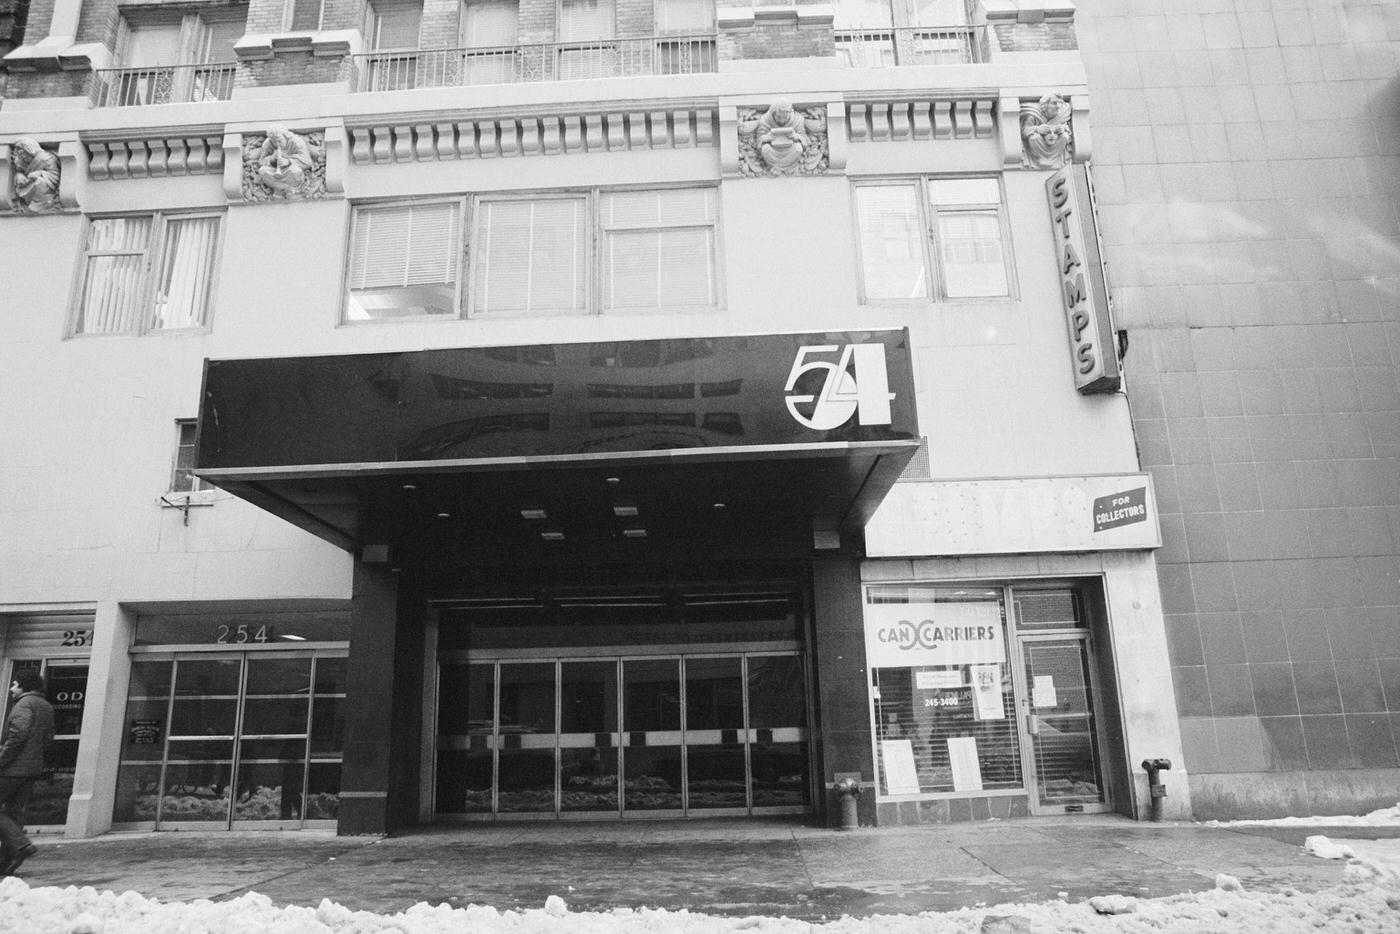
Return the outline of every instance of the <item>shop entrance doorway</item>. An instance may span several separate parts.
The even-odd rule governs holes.
[[[433,815],[446,820],[634,818],[806,813],[812,804],[807,683],[795,600],[790,592],[764,592],[534,600],[444,611],[438,650]]]
[[[881,801],[962,799],[962,813],[1057,814],[1111,811],[1110,775],[1103,753],[1109,745],[1103,713],[1114,700],[1101,684],[1105,669],[1095,657],[1093,620],[1102,617],[1102,600],[1088,583],[1027,580],[1009,585],[920,583],[871,585],[867,590],[866,631]]]

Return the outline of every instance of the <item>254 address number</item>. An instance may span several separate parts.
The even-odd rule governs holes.
[[[243,644],[252,642],[259,643],[265,643],[272,637],[270,627],[266,625],[254,627],[243,625],[232,626],[220,624],[214,642],[218,644]]]

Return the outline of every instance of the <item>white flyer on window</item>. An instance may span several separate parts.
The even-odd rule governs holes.
[[[1049,675],[1036,675],[1033,679],[1033,706],[1037,708],[1058,706],[1057,694],[1053,676]]]
[[[920,690],[937,690],[962,688],[964,684],[962,672],[958,670],[941,670],[937,671],[917,670],[915,674],[915,687]]]
[[[881,740],[881,753],[887,794],[916,794],[920,792],[918,776],[911,741],[907,739]]]
[[[979,720],[990,720],[1005,719],[1002,694],[1002,678],[1000,665],[977,665],[971,667],[975,717]]]
[[[983,786],[975,737],[953,737],[946,740],[948,748],[954,790],[959,792],[981,790]]]

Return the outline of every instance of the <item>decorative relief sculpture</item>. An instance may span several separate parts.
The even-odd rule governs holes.
[[[826,113],[824,107],[795,108],[787,101],[777,101],[764,111],[754,108],[740,110],[738,118],[739,167],[742,174],[752,176],[783,176],[821,174],[827,170],[829,155]]]
[[[276,200],[313,199],[323,196],[326,191],[324,142],[318,133],[298,134],[280,126],[270,126],[265,137],[245,137],[243,147],[243,195],[245,200],[255,202]]]
[[[1057,95],[1049,94],[1041,98],[1038,103],[1022,102],[1020,120],[1025,163],[1028,167],[1038,169],[1061,169],[1072,160],[1071,106]]]
[[[13,169],[14,207],[19,211],[34,213],[59,209],[59,189],[61,170],[58,158],[55,154],[44,149],[33,138],[25,137],[17,140],[11,147],[11,161]]]

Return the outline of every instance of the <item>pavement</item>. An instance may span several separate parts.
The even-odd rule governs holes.
[[[1157,897],[1212,888],[1219,872],[1237,877],[1248,890],[1318,890],[1342,881],[1343,863],[1314,858],[1301,846],[1306,835],[1324,834],[1334,838],[1400,836],[1400,828],[1215,826],[1187,823],[1138,823],[1116,816],[1080,815],[944,825],[868,828],[844,832],[784,819],[477,824],[417,828],[389,837],[339,837],[327,832],[198,832],[114,833],[87,840],[35,836],[39,851],[17,873],[31,886],[85,886],[138,893],[165,901],[224,900],[255,890],[280,905],[316,906],[324,897],[356,910],[393,913],[417,903],[486,904],[501,910],[541,908],[550,894],[561,896],[576,912],[647,906],[733,916],[783,916],[811,921],[1061,899],[1077,901],[1104,894]]]

